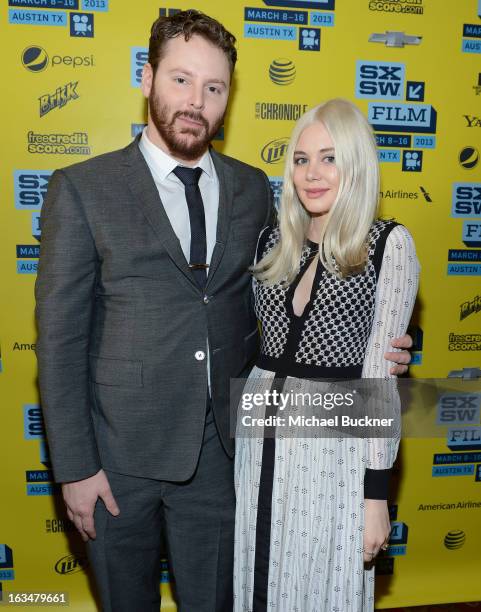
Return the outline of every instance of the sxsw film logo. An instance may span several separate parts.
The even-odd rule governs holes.
[[[481,218],[481,183],[453,183],[452,204],[452,216],[454,217]]]
[[[481,248],[481,222],[464,221],[463,225],[462,240],[464,244],[468,247]]]
[[[388,99],[402,99],[403,95],[405,78],[405,65],[398,63],[374,62],[360,60],[356,62],[356,98],[363,98]]]
[[[321,32],[320,28],[299,28],[299,50],[308,51],[320,51],[320,46]]]
[[[481,450],[481,427],[477,426],[469,426],[462,428],[463,427],[449,429],[447,437],[447,447],[454,451],[463,450]],[[474,473],[474,469],[473,471],[467,471],[468,474]],[[468,468],[472,466],[464,466]]]
[[[294,82],[296,75],[296,68],[292,60],[284,58],[279,58],[272,61],[269,67],[269,79],[275,84],[281,86],[285,86]]]
[[[436,424],[441,425],[447,424],[454,425],[476,425],[480,423],[481,401],[481,393],[448,393],[440,396],[437,406],[437,419]]]
[[[68,66],[73,68],[84,67],[91,67],[95,66],[95,60],[93,55],[87,56],[75,56],[54,54],[50,60],[48,53],[42,47],[36,46],[29,46],[22,52],[21,57],[22,64],[27,71],[35,73],[44,71],[49,65],[53,68],[60,66]]]
[[[368,106],[368,119],[374,129],[380,131],[408,132],[425,133],[436,133],[437,114],[434,108],[429,105],[419,104],[415,105],[407,104],[385,104],[374,102],[370,102]]]
[[[266,144],[263,148],[261,152],[261,157],[264,162],[268,164],[276,164],[282,162],[288,146],[289,138],[280,138],[271,141]]]
[[[16,210],[40,210],[46,194],[49,181],[53,171],[49,170],[14,170],[14,201]]]
[[[131,86],[136,88],[140,87],[143,67],[148,60],[148,49],[144,47],[131,47]]]
[[[472,314],[477,313],[481,311],[481,295],[477,295],[473,300],[469,300],[465,302],[460,305],[460,321],[463,320]]]
[[[86,37],[94,37],[94,15],[91,13],[75,13],[71,12],[70,15],[70,36],[79,38]]]
[[[410,151],[403,151],[402,164],[402,171],[418,172],[422,171],[423,152],[414,150],[415,151],[408,150]]]
[[[53,94],[45,94],[39,97],[39,110],[40,118],[44,116],[55,108],[62,108],[71,101],[79,98],[79,95],[76,90],[79,81],[74,82],[70,82],[62,86],[57,88]]]
[[[0,581],[5,580],[14,580],[15,578],[13,555],[12,549],[6,544],[0,544]]]
[[[61,575],[65,575],[70,574],[84,570],[88,565],[88,560],[85,554],[79,553],[70,554],[63,557],[56,562],[54,567],[56,572]]]

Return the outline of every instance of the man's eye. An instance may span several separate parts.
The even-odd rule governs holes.
[[[209,88],[208,88],[210,92],[215,93],[220,93],[220,91],[218,87],[213,86],[209,86]]]
[[[175,81],[180,84],[184,84],[186,82],[185,78],[181,77],[177,77],[176,76]]]

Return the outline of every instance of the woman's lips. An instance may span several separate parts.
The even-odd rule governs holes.
[[[306,189],[305,192],[308,198],[310,199],[314,199],[322,196],[329,190],[327,189]]]

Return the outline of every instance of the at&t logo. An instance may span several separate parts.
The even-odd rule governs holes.
[[[461,548],[464,544],[466,540],[466,535],[464,531],[460,530],[450,530],[446,535],[444,539],[444,544],[447,549],[451,550],[455,550]]]
[[[291,84],[295,80],[296,74],[296,69],[294,64],[290,59],[280,58],[272,61],[269,68],[269,77],[274,84],[283,86]]]

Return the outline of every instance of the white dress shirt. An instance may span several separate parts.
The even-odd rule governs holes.
[[[159,193],[163,205],[172,227],[178,239],[187,262],[190,260],[190,249],[191,233],[188,207],[186,202],[184,185],[172,171],[181,164],[150,141],[145,127],[138,145],[148,165]],[[209,265],[216,240],[217,223],[219,202],[219,182],[210,153],[207,151],[195,166],[204,170],[199,180],[199,186],[204,206],[206,233],[206,244],[207,250],[206,261]]]

